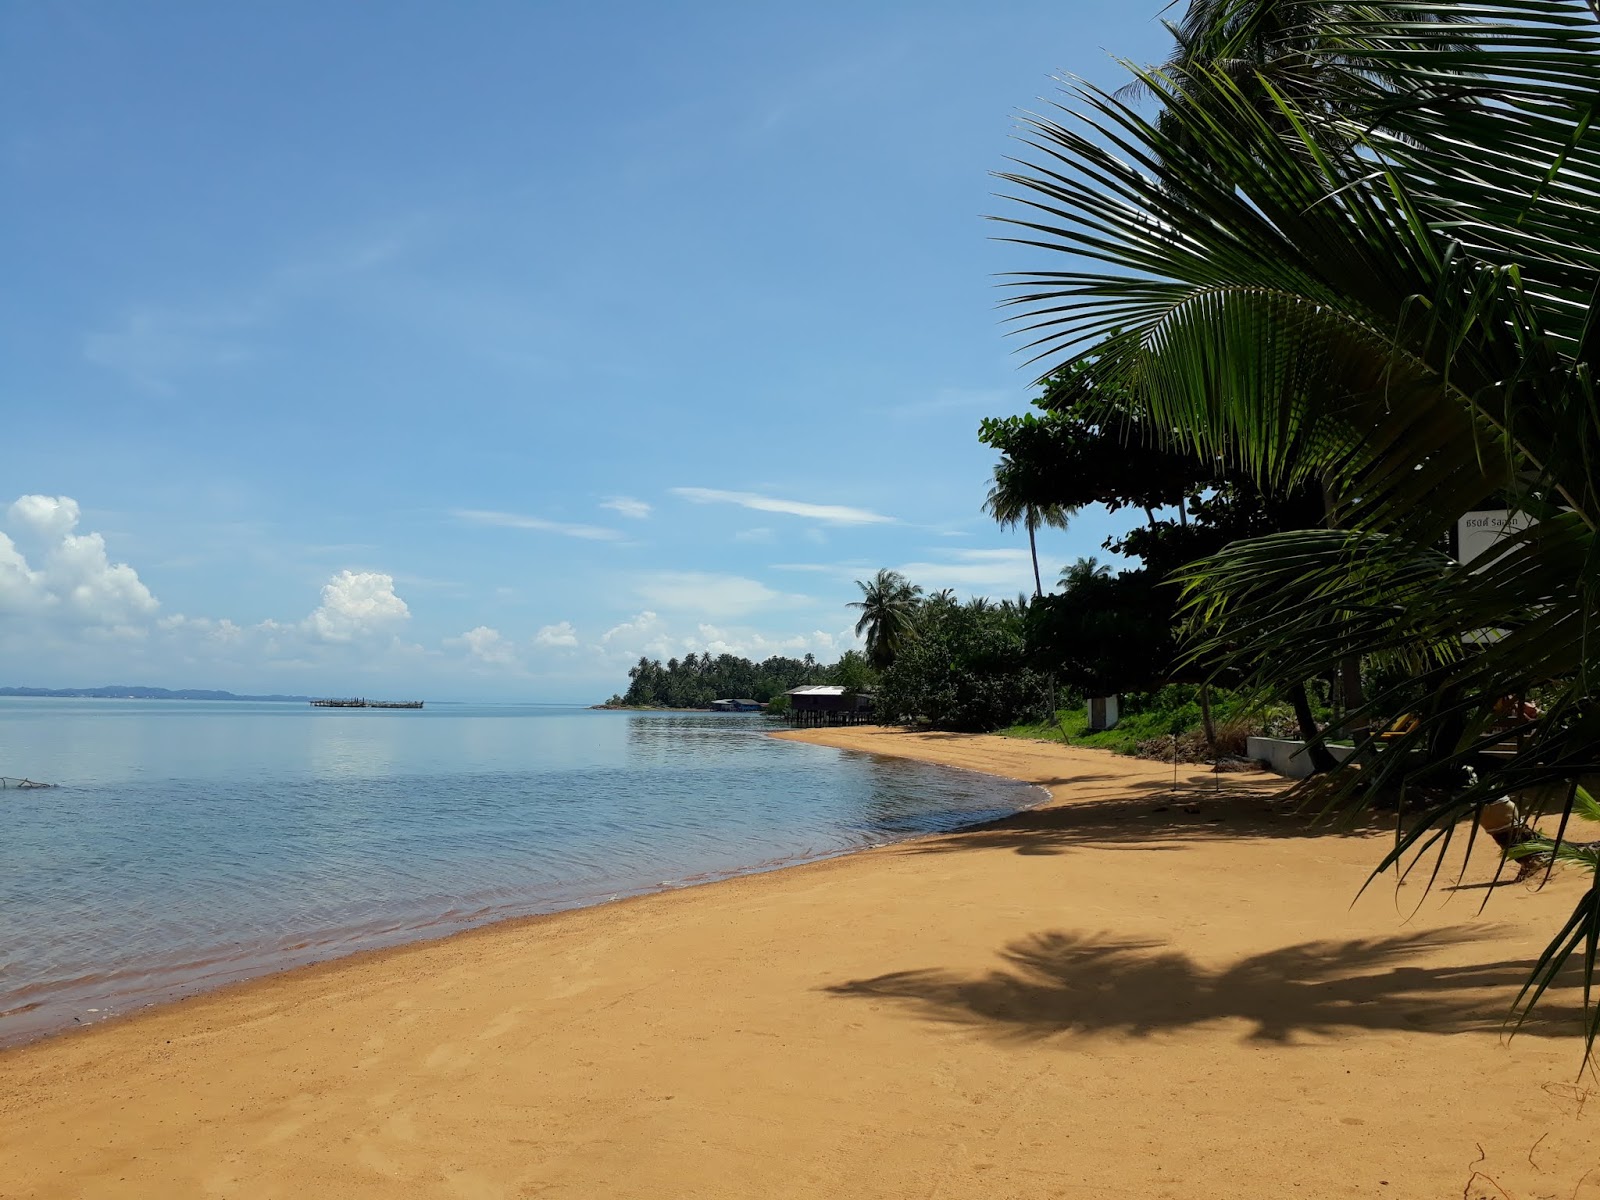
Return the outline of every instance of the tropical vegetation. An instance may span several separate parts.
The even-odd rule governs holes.
[[[897,657],[882,671],[876,694],[876,710],[880,720],[960,731],[988,731],[1021,721],[1042,720],[1054,711],[1058,699],[1051,679],[1031,666],[1026,638],[1027,597],[993,603],[980,597],[963,603],[942,595],[918,602]]]
[[[1394,738],[1362,737],[1349,764],[1314,782],[1329,805],[1364,804],[1376,789],[1398,797],[1407,819],[1382,868],[1477,834],[1477,816],[1504,796],[1553,823],[1552,845],[1567,841],[1600,775],[1600,642],[1593,627],[1600,605],[1600,416],[1593,377],[1600,358],[1600,127],[1600,11],[1578,0],[1484,0],[1470,5],[1312,0],[1209,0],[1191,5],[1176,57],[1161,68],[1130,67],[1138,89],[1117,94],[1074,82],[1057,111],[1026,120],[1027,160],[1003,176],[1011,186],[1010,236],[1051,261],[1016,279],[1015,313],[1035,356],[1070,401],[1111,393],[1138,414],[1144,441],[1244,475],[1269,497],[1307,489],[1324,501],[1318,522],[1235,540],[1182,569],[1187,661],[1270,696],[1320,676],[1382,678],[1368,695],[1352,694],[1354,725],[1409,718]],[[1545,952],[1519,1005],[1523,1014],[1574,956],[1590,980],[1600,953],[1600,886],[1590,886]],[[1489,558],[1468,566],[1449,553],[1449,537],[1469,512],[1507,508],[1525,521]],[[1534,694],[1540,708],[1507,702]]]
[[[643,656],[629,672],[630,685],[625,694],[612,697],[608,704],[620,707],[705,708],[715,699],[753,699],[764,703],[794,687],[827,682],[830,668],[820,664],[809,654],[802,659],[774,655],[759,663],[729,654],[712,655],[709,651],[702,655],[690,652],[682,658],[670,657],[666,663]]]

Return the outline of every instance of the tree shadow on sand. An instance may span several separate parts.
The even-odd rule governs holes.
[[[1326,1036],[1345,1029],[1422,1031],[1431,1033],[1502,1032],[1510,1001],[1532,968],[1528,961],[1451,965],[1415,961],[1482,935],[1484,930],[1451,929],[1372,939],[1308,942],[1249,956],[1224,969],[1209,968],[1156,940],[1059,932],[1038,933],[1010,944],[1000,953],[1008,968],[974,976],[936,969],[897,972],[828,987],[837,996],[898,1002],[923,1019],[971,1027],[1003,1039],[1040,1039],[1063,1034],[1117,1033],[1138,1037],[1230,1019],[1252,1022],[1247,1039],[1292,1044],[1296,1034]],[[1581,1028],[1581,989],[1567,986],[1551,990],[1520,1032],[1541,1037],[1570,1036]]]
[[[1147,781],[1119,783],[1119,795],[1109,799],[1073,800],[1047,808],[1031,810],[920,841],[907,849],[914,854],[935,854],[974,849],[1002,849],[1029,856],[1064,854],[1076,849],[1132,849],[1177,848],[1178,843],[1203,838],[1223,840],[1355,836],[1393,830],[1394,817],[1368,813],[1354,822],[1320,819],[1297,804],[1276,798],[1281,788],[1225,781],[1220,788],[1191,782],[1174,792],[1168,783]],[[1085,775],[1042,781],[1043,786],[1068,787],[1107,781],[1105,776]]]

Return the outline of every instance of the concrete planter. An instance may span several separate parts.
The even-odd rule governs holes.
[[[1249,737],[1247,745],[1247,756],[1254,761],[1262,762],[1270,770],[1286,778],[1297,779],[1309,777],[1313,773],[1310,757],[1305,752],[1306,742],[1298,740],[1258,737]],[[1353,747],[1328,744],[1327,749],[1336,760],[1343,761],[1353,753]]]

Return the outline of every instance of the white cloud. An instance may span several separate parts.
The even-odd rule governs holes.
[[[770,569],[792,572],[824,575],[844,580],[864,579],[876,573],[877,568],[870,563],[857,561],[838,563],[773,563]]]
[[[481,625],[455,638],[447,639],[446,645],[464,647],[472,658],[483,663],[496,665],[511,664],[516,658],[514,645],[496,629]]]
[[[898,519],[864,509],[839,505],[828,505],[782,499],[754,493],[729,491],[696,487],[680,487],[671,489],[674,494],[699,504],[728,503],[759,511],[777,513],[812,519],[838,525],[896,524]]]
[[[333,576],[322,589],[322,603],[307,619],[305,626],[313,635],[325,641],[344,642],[368,634],[392,630],[410,618],[409,606],[394,591],[394,578],[389,574],[377,572],[353,572],[347,569]]]
[[[625,536],[617,530],[589,525],[558,522],[535,516],[483,510],[459,510],[452,510],[451,516],[471,524],[549,532],[580,539],[603,541],[620,540]]]
[[[575,628],[571,622],[563,621],[556,624],[541,627],[534,636],[534,642],[538,645],[552,648],[577,646],[578,640]]]
[[[717,655],[726,653],[760,661],[774,655],[801,657],[808,653],[825,662],[834,660],[845,650],[857,644],[857,640],[849,629],[833,633],[821,630],[789,635],[774,635],[747,628],[728,628],[702,623],[697,626],[697,637],[683,641],[685,648]]]
[[[1024,591],[1031,593],[1034,587],[1031,556],[1026,548],[957,549],[942,547],[930,551],[928,560],[903,563],[891,567],[930,593],[947,587],[970,594],[1001,596]],[[816,574],[846,581],[868,580],[878,568],[874,565],[858,561],[831,563],[774,563],[771,569]],[[1048,584],[1059,572],[1063,561],[1053,556],[1040,556],[1040,570],[1043,578]]]
[[[600,649],[629,659],[644,654],[660,657],[675,654],[675,644],[667,638],[665,622],[653,611],[645,610],[610,629],[602,635]]]
[[[693,572],[659,572],[642,579],[637,586],[638,593],[654,606],[672,611],[687,611],[697,616],[715,618],[745,615],[760,610],[809,602],[806,597],[789,595],[777,592],[758,581],[738,576]]]
[[[9,536],[0,532],[0,612],[39,614],[89,628],[115,629],[125,633],[151,618],[160,605],[130,565],[110,562],[103,537],[98,533],[76,533],[81,511],[73,498],[23,495],[7,509],[9,525],[42,550],[36,567]]]
[[[1027,549],[976,549],[943,552],[946,561],[909,562],[893,569],[930,591],[946,587],[981,594],[1033,592],[1034,582],[1031,556]],[[1053,580],[1060,570],[1059,559],[1040,557],[1040,571],[1044,580]]]
[[[20,527],[40,537],[54,540],[64,537],[74,529],[80,520],[80,509],[76,501],[69,497],[52,497],[34,494],[20,496],[7,511],[12,528]]]
[[[738,532],[734,536],[734,541],[756,543],[771,543],[774,539],[774,533],[772,529],[767,527],[756,527]]]
[[[601,502],[600,507],[614,511],[625,517],[633,519],[645,519],[649,517],[652,511],[652,507],[649,503],[633,498],[625,496],[612,496]]]
[[[823,661],[830,661],[858,642],[850,628],[831,633],[823,630],[789,633],[701,621],[696,623],[691,631],[675,628],[653,610],[646,610],[605,632],[599,644],[591,648],[616,665],[645,656],[663,660],[691,653],[732,654],[759,660],[775,655],[798,657],[810,652]]]

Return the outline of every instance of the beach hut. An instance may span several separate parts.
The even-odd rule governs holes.
[[[764,705],[759,701],[748,698],[735,698],[714,700],[710,703],[711,711],[724,712],[749,713],[762,711]]]
[[[790,700],[789,721],[797,725],[847,724],[851,725],[871,721],[873,716],[873,696],[866,692],[848,692],[844,687],[836,685],[809,685],[789,690],[786,694]]]

